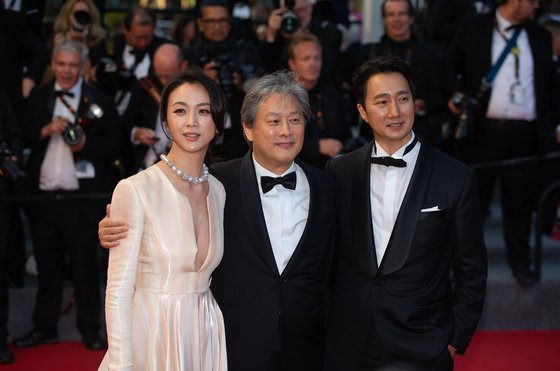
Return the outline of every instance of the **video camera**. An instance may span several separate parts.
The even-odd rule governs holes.
[[[21,169],[20,169],[16,162],[12,161],[12,154],[8,148],[8,144],[2,141],[0,144],[0,168],[4,174],[5,177],[11,185],[16,186],[21,183],[21,181],[27,178],[29,176]]]
[[[81,140],[84,133],[83,129],[80,124],[83,124],[96,119],[102,118],[104,113],[102,109],[96,103],[91,103],[83,116],[77,117],[75,121],[70,124],[65,130],[62,136],[65,142],[71,147],[79,144]]]
[[[300,26],[300,21],[298,16],[293,10],[295,4],[295,0],[286,0],[285,5],[288,10],[282,14],[282,17],[280,29],[282,33],[289,35],[294,34]]]

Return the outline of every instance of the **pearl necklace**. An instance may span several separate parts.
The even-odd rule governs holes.
[[[175,172],[182,180],[195,184],[199,184],[207,181],[209,173],[207,166],[203,162],[202,169],[202,175],[196,178],[189,175],[185,172],[177,167],[162,153],[159,158],[168,165],[174,173]]]

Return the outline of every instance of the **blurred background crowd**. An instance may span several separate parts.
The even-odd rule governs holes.
[[[72,279],[78,328],[88,349],[105,349],[100,321],[104,263],[97,241],[97,227],[116,182],[153,164],[170,146],[159,119],[159,105],[164,85],[188,66],[197,65],[218,82],[228,99],[229,109],[225,129],[212,148],[214,162],[241,157],[249,149],[241,131],[240,108],[245,93],[258,76],[281,69],[293,69],[308,92],[312,113],[305,130],[305,140],[300,158],[322,169],[329,159],[354,150],[372,139],[371,129],[359,119],[351,89],[353,71],[365,61],[383,55],[395,55],[411,63],[415,79],[415,132],[425,141],[476,168],[483,211],[487,215],[498,180],[507,260],[519,285],[529,286],[538,279],[531,265],[529,238],[536,203],[544,188],[558,180],[558,143],[560,139],[560,1],[516,0],[203,0],[141,0],[137,1],[91,0],[0,0],[0,364],[14,361],[7,342],[8,288],[24,286],[25,268],[38,274],[36,303],[28,334],[14,334],[12,344],[20,348],[58,340],[57,323],[61,308],[63,280]],[[545,232],[560,238],[560,225],[557,221],[558,196],[547,200]],[[31,236],[32,249],[26,248],[26,235]],[[503,52],[505,60],[496,64]]]

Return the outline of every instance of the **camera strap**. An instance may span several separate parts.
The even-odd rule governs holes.
[[[513,36],[509,39],[508,39],[498,31],[498,32],[507,42],[507,43],[494,65],[490,69],[487,73],[482,80],[481,85],[481,90],[487,90],[491,87],[494,80],[499,70],[503,64],[507,56],[516,46],[516,42],[521,32],[522,28],[516,26]],[[514,51],[514,55],[516,54]],[[518,58],[518,54],[516,57]]]
[[[141,86],[149,95],[159,108],[161,101],[161,90],[147,77],[142,79],[138,80]]]

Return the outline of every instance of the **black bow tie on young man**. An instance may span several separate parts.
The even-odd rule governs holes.
[[[383,165],[389,167],[389,166],[402,168],[407,166],[407,162],[402,159],[397,159],[390,156],[383,156],[381,157],[371,157],[371,163],[374,164]],[[410,152],[415,146],[418,141],[417,137],[415,135],[414,139],[405,149],[403,156]],[[374,146],[375,148],[375,141]]]
[[[67,96],[72,98],[74,97],[74,93],[72,92],[60,90],[55,90],[55,95],[58,97]]]
[[[261,176],[260,180],[261,182],[261,187],[264,194],[272,190],[275,185],[279,184],[286,188],[286,189],[295,190],[296,186],[296,173],[297,172],[293,171],[281,177],[277,177]]]

